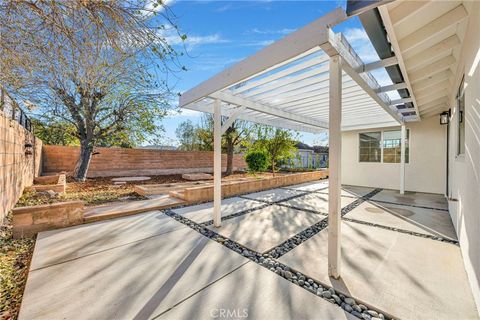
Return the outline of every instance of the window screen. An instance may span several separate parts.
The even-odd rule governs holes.
[[[359,157],[360,162],[381,162],[381,132],[371,132],[367,133],[359,133],[359,147],[360,159]]]

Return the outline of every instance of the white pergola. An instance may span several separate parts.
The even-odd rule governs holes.
[[[179,103],[181,107],[214,114],[214,205],[213,218],[215,227],[221,227],[221,136],[234,120],[241,119],[288,129],[314,133],[329,129],[329,194],[328,263],[330,276],[338,278],[340,274],[341,179],[341,131],[394,126],[401,126],[401,167],[400,192],[404,192],[405,136],[405,128],[403,119],[396,106],[411,101],[407,99],[390,100],[386,92],[404,88],[404,83],[381,87],[368,71],[397,64],[396,57],[367,64],[364,64],[343,36],[332,31],[331,27],[347,19],[346,13],[341,9],[337,9],[265,48],[253,55],[223,71],[181,95]],[[229,117],[222,127],[221,116]]]

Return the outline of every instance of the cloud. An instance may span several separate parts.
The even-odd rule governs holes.
[[[245,33],[254,34],[274,35],[286,35],[291,33],[296,30],[294,29],[289,28],[275,29],[261,29],[256,28],[249,30]]]
[[[204,57],[199,57],[195,59],[195,64],[191,67],[193,71],[220,71],[242,60],[244,58],[233,58],[214,56],[202,56]]]
[[[367,34],[364,29],[358,28],[348,28],[343,32],[342,32],[345,37],[352,46],[363,61],[365,63],[367,63],[379,60],[379,58],[374,48],[373,47]]]
[[[204,35],[187,35],[186,39],[182,40],[181,36],[179,35],[177,30],[172,26],[165,26],[165,28],[158,30],[159,36],[165,39],[168,44],[172,46],[180,45],[184,45],[190,48],[201,45],[227,43],[232,41],[223,38],[219,33],[214,34]]]
[[[222,6],[214,10],[214,12],[224,12],[229,10],[233,8],[233,5],[230,3],[227,4]]]
[[[253,41],[242,43],[241,46],[257,46],[262,47],[267,46],[275,42],[274,40],[259,40],[257,41]]]

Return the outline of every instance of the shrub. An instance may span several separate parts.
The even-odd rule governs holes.
[[[267,156],[265,152],[259,151],[254,151],[249,153],[248,153],[245,158],[249,171],[254,172],[258,172],[267,170],[266,169],[268,164],[267,160]]]

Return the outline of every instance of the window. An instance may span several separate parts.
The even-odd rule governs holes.
[[[381,132],[370,132],[368,133],[360,133],[359,138],[360,136],[359,151],[360,155],[359,160],[361,162],[381,162]]]
[[[391,131],[359,133],[359,162],[373,162],[396,163],[400,163],[401,159],[401,130],[391,130]],[[405,154],[405,162],[409,164],[409,146],[410,130],[406,129]]]
[[[464,84],[464,79],[462,79],[460,86],[458,90],[457,99],[458,113],[457,117],[458,123],[458,143],[457,154],[460,155],[465,153],[465,107]]]
[[[383,131],[383,163],[401,163],[401,133],[400,129],[395,131]],[[407,128],[406,132],[405,151],[405,163],[409,163],[409,131]]]

